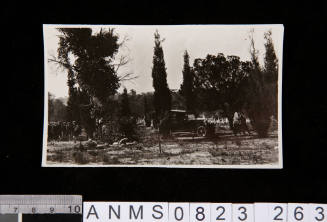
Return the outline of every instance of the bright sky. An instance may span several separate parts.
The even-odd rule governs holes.
[[[167,80],[170,89],[179,89],[182,80],[183,58],[184,51],[187,50],[190,56],[190,65],[192,65],[195,58],[205,58],[207,54],[217,55],[222,52],[225,56],[230,55],[235,55],[240,57],[242,61],[250,60],[249,48],[250,42],[248,37],[251,29],[254,29],[255,46],[259,53],[259,60],[263,65],[264,47],[264,32],[271,30],[276,53],[279,60],[279,70],[281,70],[282,58],[283,30],[283,25],[189,25],[167,26],[138,26],[116,25],[83,25],[82,27],[92,27],[93,32],[97,32],[102,28],[115,28],[115,32],[119,35],[121,41],[126,35],[129,39],[120,50],[116,57],[124,55],[129,57],[130,62],[119,70],[119,76],[131,71],[138,78],[132,81],[123,82],[119,92],[124,86],[129,90],[134,89],[137,93],[153,91],[151,74],[154,45],[154,32],[158,29],[161,38],[166,40],[162,44],[167,71]],[[59,27],[58,25],[44,25],[44,33],[46,89],[57,97],[64,97],[68,96],[67,78],[67,71],[60,68],[53,63],[46,62],[50,56],[57,56],[58,40],[59,32],[55,29]],[[62,27],[81,27],[74,25],[60,25]]]

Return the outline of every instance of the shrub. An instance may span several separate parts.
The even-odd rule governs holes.
[[[138,141],[139,139],[139,135],[137,130],[137,126],[135,118],[131,117],[128,117],[124,116],[119,119],[119,129],[120,133],[124,136],[123,137],[129,138],[127,139]]]
[[[79,164],[85,164],[89,163],[89,161],[88,157],[87,152],[83,152],[85,151],[81,152],[77,151],[78,152],[74,152],[73,155],[74,161]]]
[[[215,131],[216,125],[213,123],[208,123],[206,124],[207,136],[210,137],[211,137],[215,135]]]
[[[268,130],[270,126],[270,118],[268,116],[258,115],[257,114],[256,118],[251,121],[253,127],[258,134],[259,137],[262,138],[267,137],[268,133]]]
[[[64,160],[64,153],[62,151],[58,151],[53,154],[54,155],[48,156],[48,161],[61,162],[65,161]]]

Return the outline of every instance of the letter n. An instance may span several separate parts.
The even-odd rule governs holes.
[[[111,219],[111,213],[112,211],[115,215],[117,219],[120,219],[120,205],[118,205],[118,213],[116,212],[114,208],[110,205],[109,206],[109,219]]]

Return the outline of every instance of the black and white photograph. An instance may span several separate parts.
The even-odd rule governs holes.
[[[279,24],[271,25],[65,25],[43,24],[44,55],[44,117],[42,167],[162,167],[185,168],[283,168],[281,110],[283,44],[284,26]]]

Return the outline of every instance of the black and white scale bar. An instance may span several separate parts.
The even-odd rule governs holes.
[[[61,214],[82,214],[82,196],[76,195],[0,195],[0,214],[56,214],[60,213]]]

